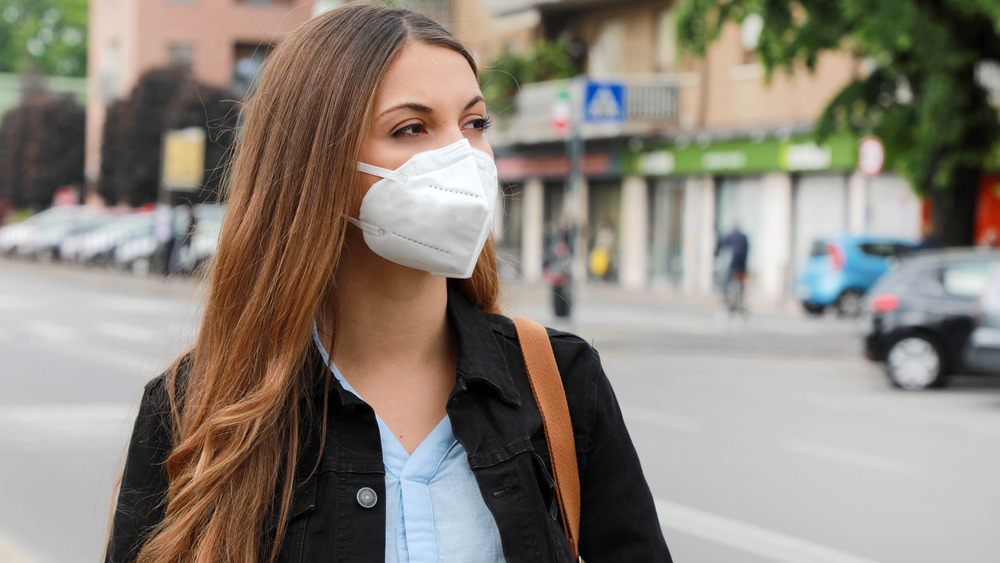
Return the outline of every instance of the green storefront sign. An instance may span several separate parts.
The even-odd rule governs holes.
[[[670,144],[622,155],[622,170],[627,175],[660,176],[712,174],[717,175],[786,171],[793,172],[847,170],[855,168],[857,163],[857,140],[849,136],[837,136],[819,144],[807,137],[786,140],[766,139],[756,142],[749,140],[722,141],[704,146],[697,144],[680,145]]]

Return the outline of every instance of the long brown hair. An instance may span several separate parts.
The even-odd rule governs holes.
[[[317,16],[286,37],[267,60],[254,93],[244,108],[244,123],[231,166],[227,209],[214,266],[209,277],[205,310],[186,378],[168,372],[167,386],[172,409],[173,447],[166,464],[169,486],[164,520],[153,530],[137,559],[141,562],[181,561],[197,563],[273,561],[281,544],[293,494],[300,432],[300,398],[311,383],[303,369],[310,346],[313,321],[329,290],[343,249],[348,213],[360,204],[359,175],[355,168],[368,128],[375,92],[389,64],[407,42],[416,41],[449,48],[465,56],[476,73],[476,65],[469,52],[441,26],[417,13],[362,3],[352,3]],[[498,312],[498,281],[493,243],[488,241],[471,279],[460,282],[459,289],[483,311]],[[275,508],[278,526],[274,544],[264,545],[264,524]]]

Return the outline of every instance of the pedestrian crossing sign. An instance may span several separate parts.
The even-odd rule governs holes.
[[[625,104],[625,87],[623,83],[609,82],[601,82],[587,81],[584,100],[584,121],[590,123],[619,123],[624,122],[626,117]]]

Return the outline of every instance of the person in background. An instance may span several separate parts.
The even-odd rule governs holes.
[[[728,267],[723,277],[722,292],[724,299],[728,299],[731,282],[737,282],[741,296],[744,288],[749,250],[749,241],[747,235],[742,231],[738,220],[734,220],[730,232],[718,242],[715,252],[716,257],[725,250],[729,254]]]
[[[147,384],[127,454],[105,559],[106,563],[408,562],[570,562],[571,547],[562,529],[547,441],[512,321],[499,308],[500,285],[490,229],[497,200],[497,172],[486,131],[490,124],[472,55],[439,24],[415,12],[352,1],[316,17],[288,35],[266,60],[254,93],[246,103],[226,196],[227,211],[206,291],[206,302],[196,342],[167,372]],[[565,390],[580,471],[580,553],[588,563],[670,562],[653,501],[613,391],[595,350],[578,336],[549,330],[550,341]]]

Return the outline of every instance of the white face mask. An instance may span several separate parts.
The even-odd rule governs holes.
[[[486,153],[472,147],[466,138],[447,146],[416,154],[394,171],[358,162],[359,171],[383,178],[372,185],[362,201],[358,219],[349,216],[348,221],[362,229],[365,242],[373,252],[386,259],[401,265],[429,272],[434,275],[465,279],[470,277],[490,231],[497,197],[497,171],[493,159]]]

